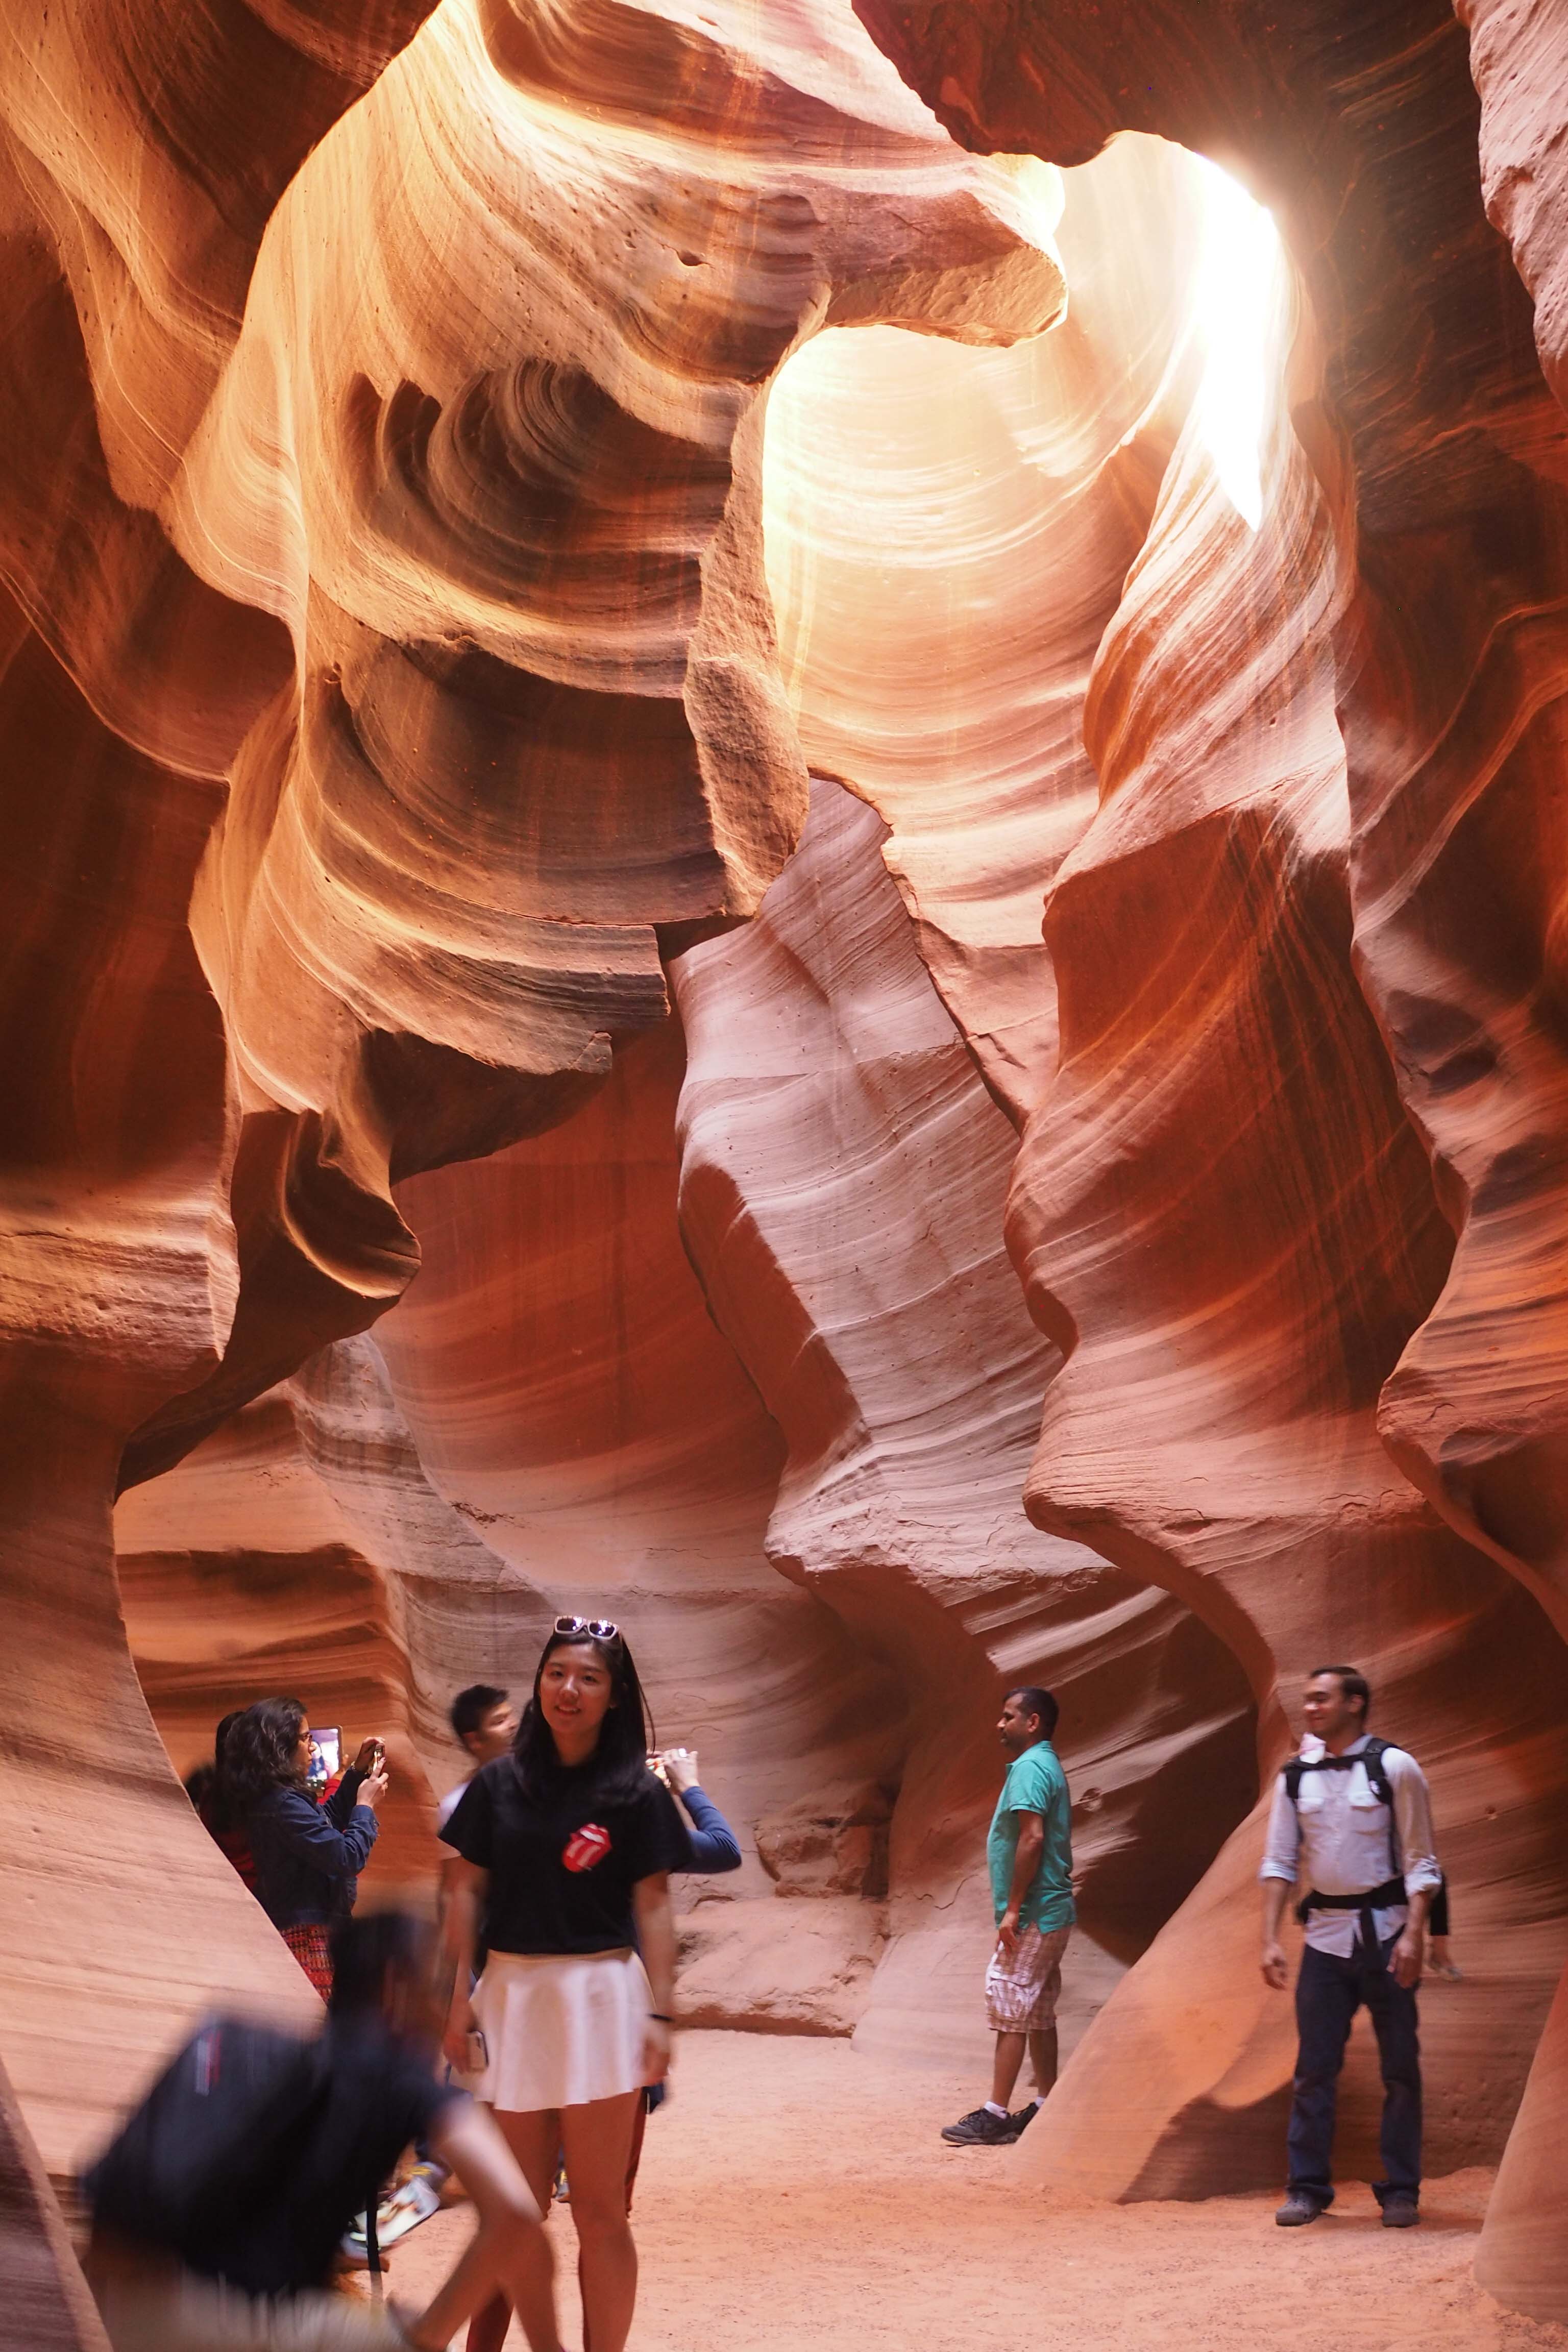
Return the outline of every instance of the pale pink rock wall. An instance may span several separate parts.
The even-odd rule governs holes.
[[[783,1430],[790,1447],[765,1542],[774,1566],[826,1600],[862,1642],[895,1663],[909,1702],[908,1748],[890,1847],[893,1938],[859,2032],[920,2057],[979,2042],[973,1976],[988,1939],[983,1837],[996,1783],[996,1694],[1009,1677],[1055,1686],[1064,1706],[1063,1751],[1079,1793],[1077,1859],[1087,1933],[1068,2009],[1074,2033],[1187,1890],[1255,1788],[1250,1707],[1233,1659],[1184,1612],[1077,1545],[1037,1534],[1021,1516],[1019,1494],[1057,1351],[1031,1328],[1000,1242],[1001,1213],[1016,1140],[931,982],[899,891],[881,864],[886,827],[835,783],[817,781],[803,844],[750,928],[688,950],[671,967],[689,1050],[680,1108],[682,1229],[712,1307]]]

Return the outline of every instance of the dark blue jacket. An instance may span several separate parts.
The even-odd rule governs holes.
[[[742,1855],[731,1828],[712,1801],[696,1784],[679,1794],[679,1801],[689,1814],[692,1826],[687,1832],[691,1858],[686,1867],[694,1872],[715,1874],[740,1868]]]
[[[359,1875],[377,1838],[378,1825],[374,1809],[355,1803],[363,1774],[351,1769],[323,1806],[296,1788],[275,1787],[251,1809],[247,1821],[255,1874],[255,1894],[278,1928],[333,1922],[353,1911]]]

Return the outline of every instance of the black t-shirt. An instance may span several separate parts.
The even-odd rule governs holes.
[[[235,2201],[227,2225],[180,2251],[190,2268],[256,2295],[285,2294],[328,2284],[342,2235],[374,2199],[409,2144],[424,2138],[441,2111],[468,2094],[435,2079],[433,2055],[395,2037],[376,2013],[329,2020],[323,2033],[326,2083],[321,2100],[301,2122],[275,2190]]]
[[[637,1939],[631,1890],[642,1878],[686,1867],[689,1849],[684,1825],[668,1792],[649,1770],[632,1795],[612,1800],[596,1791],[593,1765],[558,1772],[548,1793],[539,1801],[525,1796],[515,1761],[508,1756],[486,1766],[476,1775],[440,1834],[462,1857],[490,1874],[483,1940],[489,1950],[527,1954],[591,1953],[632,1947]]]

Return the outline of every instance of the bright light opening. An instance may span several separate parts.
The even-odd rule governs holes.
[[[1268,410],[1269,367],[1283,278],[1282,249],[1274,220],[1230,175],[1205,159],[1198,158],[1205,193],[1203,248],[1195,299],[1207,357],[1195,406],[1195,424],[1227,497],[1255,532],[1261,522],[1263,501],[1262,460]]]

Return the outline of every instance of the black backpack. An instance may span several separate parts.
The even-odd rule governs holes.
[[[1319,1759],[1310,1763],[1298,1757],[1284,1764],[1283,1776],[1291,1803],[1298,1805],[1301,1778],[1308,1769],[1350,1769],[1357,1762],[1364,1766],[1371,1789],[1380,1802],[1388,1808],[1391,1872],[1396,1875],[1400,1867],[1398,1835],[1394,1806],[1394,1791],[1383,1761],[1385,1751],[1395,1743],[1369,1736],[1364,1746],[1354,1758]]]
[[[296,2158],[293,2138],[326,2099],[327,2063],[323,2047],[237,2018],[210,2019],[171,2064],[115,2139],[81,2179],[96,2223],[180,2254],[197,2250],[241,2200],[264,2198]]]
[[[1342,1759],[1320,1759],[1310,1762],[1299,1757],[1289,1760],[1282,1769],[1291,1803],[1298,1802],[1301,1777],[1308,1769],[1347,1769],[1359,1762],[1365,1767],[1370,1786],[1380,1801],[1393,1810],[1394,1792],[1383,1761],[1384,1755],[1394,1743],[1370,1736],[1357,1756]]]

